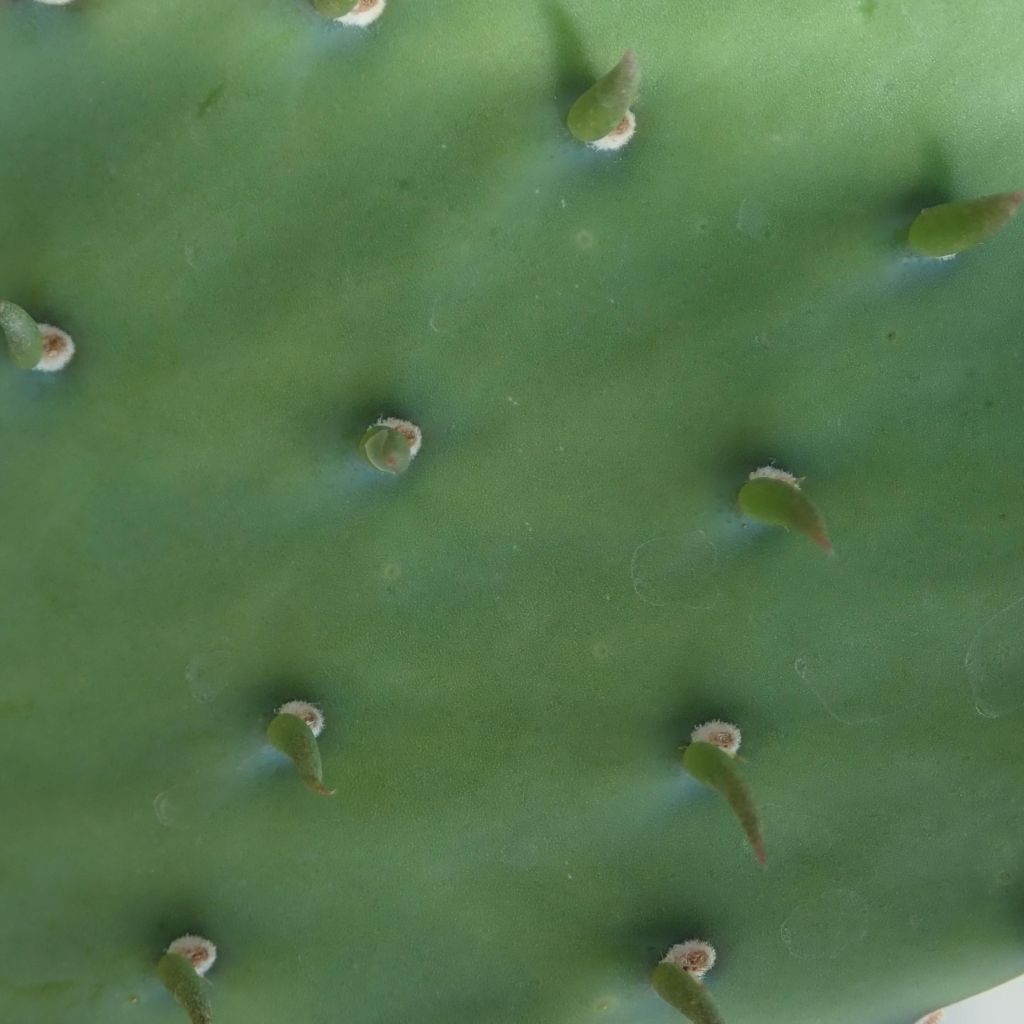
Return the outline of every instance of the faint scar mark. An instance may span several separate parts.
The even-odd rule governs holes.
[[[1024,595],[1008,603],[982,624],[969,642],[964,658],[964,665],[968,678],[975,710],[979,716],[992,720],[1024,707],[1024,688],[1021,684],[1021,674],[1024,669]]]
[[[810,692],[829,716],[841,724],[854,726],[872,723],[890,717],[902,709],[895,706],[876,714],[869,713],[849,714],[836,709],[835,704],[812,682],[813,668],[809,660],[812,656],[805,653],[798,656],[794,662],[794,670],[804,685]]]
[[[645,603],[655,607],[663,607],[678,603],[695,610],[707,610],[714,606],[719,595],[714,583],[714,576],[717,566],[717,547],[703,531],[695,531],[682,537],[666,535],[654,537],[638,545],[630,557],[630,577],[636,596]]]

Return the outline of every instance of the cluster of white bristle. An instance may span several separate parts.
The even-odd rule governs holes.
[[[602,151],[613,151],[623,148],[633,137],[636,130],[636,119],[633,111],[627,111],[620,123],[608,134],[588,144],[593,148]]]
[[[217,956],[216,946],[209,940],[203,937],[190,934],[186,934],[173,941],[168,947],[167,952],[180,956],[188,960],[198,975],[204,975],[213,965]]]
[[[75,353],[75,346],[71,337],[64,331],[52,325],[41,323],[37,325],[42,336],[42,356],[33,369],[42,372],[56,372],[64,368],[71,360]],[[41,2],[51,2],[51,0],[41,0]]]
[[[671,947],[663,958],[662,962],[671,964],[691,974],[698,980],[702,980],[707,973],[714,967],[717,957],[716,949],[709,943],[703,940],[692,939],[685,942],[676,944]]]
[[[286,714],[300,718],[309,728],[315,737],[319,736],[323,730],[325,723],[323,713],[313,704],[302,701],[289,701],[277,708],[277,714]]]
[[[376,21],[382,14],[386,6],[386,0],[359,0],[352,9],[345,14],[335,19],[340,24],[357,27],[365,27]]]
[[[691,734],[691,741],[707,743],[718,747],[731,756],[735,756],[738,752],[742,739],[741,731],[736,725],[719,720],[712,720],[696,727]]]
[[[772,479],[781,481],[799,489],[799,480],[791,474],[774,466],[763,466],[750,473],[749,478],[751,480],[762,478]]]

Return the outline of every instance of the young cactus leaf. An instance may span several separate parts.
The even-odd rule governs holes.
[[[308,788],[321,795],[333,795],[334,791],[326,787],[323,782],[321,757],[316,737],[307,723],[300,717],[293,713],[285,712],[276,715],[267,728],[267,737],[274,747],[293,761],[301,778]]]
[[[160,960],[157,969],[158,977],[167,990],[185,1010],[192,1024],[212,1024],[212,1013],[207,994],[208,983],[198,974],[190,961],[183,956],[168,951]]]
[[[696,1024],[724,1024],[723,1019],[705,986],[691,973],[671,963],[661,962],[655,968],[652,975],[652,985],[660,997]]]
[[[771,467],[764,467],[753,472],[739,492],[738,503],[743,514],[765,524],[795,529],[805,534],[827,553],[831,553],[832,549],[824,521],[817,509],[801,491],[797,479],[789,474]]]
[[[910,228],[908,241],[911,249],[918,255],[939,258],[950,257],[988,240],[1002,230],[1016,214],[1024,198],[1024,191],[991,195],[973,200],[947,203],[925,209],[916,218]]]
[[[12,360],[19,369],[33,369],[43,357],[43,335],[38,325],[24,309],[10,302],[0,300],[0,327],[5,335]]]
[[[640,71],[638,59],[632,50],[628,50],[617,65],[578,99],[569,111],[567,122],[571,134],[580,141],[592,143],[610,134],[625,118],[639,91]]]
[[[735,759],[719,747],[705,742],[693,742],[684,749],[682,760],[683,768],[696,780],[715,789],[724,796],[736,815],[753,849],[759,863],[764,867],[766,860],[758,813],[750,789],[740,774]]]

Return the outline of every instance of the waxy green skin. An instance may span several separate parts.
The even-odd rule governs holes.
[[[1019,5],[879,4],[647,2],[632,15],[602,0],[546,5],[393,1],[372,31],[345,30],[297,0],[84,0],[67,8],[0,2],[0,294],[74,335],[80,355],[51,378],[0,364],[1,602],[0,1019],[48,1024],[182,1024],[153,971],[169,937],[191,931],[215,937],[214,1020],[448,1024],[668,1024],[681,1018],[651,989],[650,973],[672,942],[705,934],[720,952],[711,987],[726,1022],[898,1024],[1020,972],[1022,857],[1018,599],[1024,523],[1018,474],[1023,256],[1015,223],[963,261],[906,261],[907,227],[925,205],[1010,188],[1020,175]],[[686,780],[675,754],[693,724],[716,716],[739,724],[769,846],[769,870],[759,871],[721,799]],[[593,154],[565,129],[568,107],[629,46],[644,63],[637,137],[618,154]],[[735,496],[752,468],[774,461],[803,476],[837,543],[833,559],[791,532],[744,529]],[[322,706],[329,724],[320,744],[334,799],[314,799],[265,740],[268,712],[298,694]],[[381,411],[407,416],[429,439],[408,474],[390,479],[360,462],[357,442]]]

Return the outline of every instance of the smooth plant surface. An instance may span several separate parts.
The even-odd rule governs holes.
[[[210,977],[214,1021],[382,1024],[668,1024],[681,1018],[652,988],[651,972],[672,942],[706,934],[720,953],[707,987],[727,1024],[905,1024],[1021,971],[1024,883],[1019,802],[1024,619],[1018,450],[1022,380],[1020,224],[950,262],[907,258],[908,227],[924,208],[1020,183],[1019,6],[906,0],[607,4],[395,0],[368,29],[336,25],[303,0],[83,0],[65,7],[0,0],[0,296],[72,334],[80,353],[60,375],[0,366],[1,750],[0,1019],[48,1024],[179,1024],[185,1019],[154,973],[170,935],[213,935],[222,955]],[[759,871],[720,795],[689,782],[676,755],[696,722],[739,722],[770,859]],[[620,153],[595,153],[567,130],[568,109],[630,48],[644,65],[636,138]],[[751,527],[735,503],[750,470],[771,463],[797,471],[828,522],[834,558],[792,532]],[[323,771],[336,797],[314,799],[264,734],[273,709],[299,695],[324,708]],[[358,441],[382,413],[421,425],[424,450],[400,477],[367,467]]]

